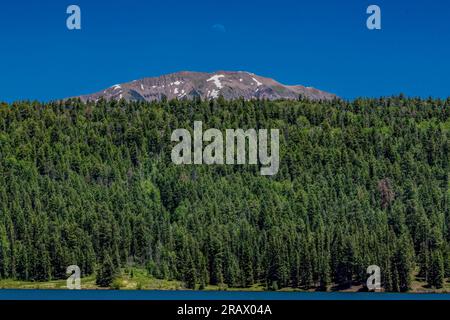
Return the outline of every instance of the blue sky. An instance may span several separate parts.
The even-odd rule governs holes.
[[[243,70],[273,78],[285,84],[301,84],[332,92],[349,99],[360,96],[374,97],[402,93],[412,96],[450,97],[450,1],[444,0],[316,0],[312,1],[290,0],[223,0],[158,1],[130,0],[70,0],[14,0],[0,3],[0,100],[9,102],[24,99],[49,100],[96,92],[114,84],[183,70],[198,71]],[[373,3],[382,8],[382,31],[369,31],[366,27],[366,8]],[[66,27],[66,8],[72,4],[80,5],[82,12],[82,31],[69,31]]]

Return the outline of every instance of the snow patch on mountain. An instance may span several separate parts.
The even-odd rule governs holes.
[[[213,89],[211,93],[211,97],[214,98],[218,98],[219,96],[219,91],[218,91],[214,89]]]
[[[253,77],[252,78],[256,83],[256,84],[258,87],[262,85],[263,85],[263,84]]]
[[[220,78],[224,78],[226,76],[224,75],[215,75],[213,76],[207,80],[207,82],[214,81],[214,83],[218,89],[222,89],[223,87],[222,82],[221,84]]]

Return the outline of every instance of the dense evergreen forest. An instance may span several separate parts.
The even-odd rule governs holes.
[[[271,291],[286,287],[329,290],[366,282],[366,267],[375,264],[381,267],[383,288],[388,291],[408,291],[415,276],[423,278],[431,288],[440,288],[450,276],[450,221],[449,202],[450,100],[417,99],[400,96],[380,99],[360,99],[350,102],[340,100],[317,102],[300,99],[296,101],[226,101],[222,98],[211,101],[174,101],[153,102],[99,101],[85,104],[78,100],[51,103],[21,102],[0,105],[0,278],[30,280],[65,279],[67,265],[79,265],[83,275],[98,274],[100,284],[108,286],[113,275],[132,263],[145,268],[154,278],[183,280],[187,287],[201,289],[210,283],[245,288],[259,282]],[[203,122],[205,129],[263,128],[280,130],[280,171],[272,177],[260,175],[258,165],[174,165],[171,161],[171,133],[178,128],[192,129],[195,120]]]

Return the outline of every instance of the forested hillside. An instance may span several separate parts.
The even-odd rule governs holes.
[[[381,267],[383,287],[388,291],[407,291],[416,276],[425,279],[430,287],[440,288],[450,275],[450,222],[449,201],[450,101],[409,99],[400,96],[386,99],[360,99],[350,103],[339,100],[320,102],[306,101],[226,101],[222,98],[212,101],[112,102],[83,103],[79,100],[52,103],[22,102],[0,105],[0,278],[27,280],[65,279],[67,265],[79,265],[84,275],[116,272],[132,263],[145,268],[156,278],[182,280],[191,288],[203,288],[208,284],[221,284],[244,288],[260,282],[269,289],[291,287],[305,289],[344,288],[367,280],[366,268],[374,264]],[[251,128],[280,129],[280,171],[273,177],[260,176],[258,166],[173,165],[170,156],[174,144],[170,140],[172,131],[179,128],[192,129],[195,120],[203,121],[205,129]]]

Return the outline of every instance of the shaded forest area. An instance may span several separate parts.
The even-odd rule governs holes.
[[[287,287],[310,289],[346,288],[356,283],[365,283],[367,266],[375,264],[381,267],[382,284],[386,291],[408,291],[415,275],[426,281],[431,288],[440,288],[450,276],[449,152],[450,144],[450,100],[416,99],[400,96],[380,99],[359,99],[352,102],[337,100],[324,102],[300,101],[247,101],[239,100],[138,102],[114,101],[83,104],[79,99],[53,103],[21,102],[0,105],[0,278],[41,281],[66,278],[66,267],[74,264],[80,266],[83,275],[97,274],[99,284],[108,286],[116,273],[123,268],[132,265],[143,267],[155,278],[183,281],[187,287],[201,289],[210,284],[245,288],[261,282],[269,291]],[[248,128],[280,129],[280,171],[273,177],[260,176],[258,166],[245,165],[177,166],[171,163],[170,154],[174,144],[170,140],[172,131],[179,128],[192,128],[194,120],[202,121],[205,128],[229,129]]]

